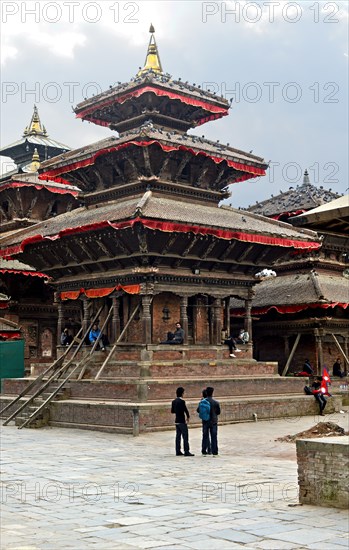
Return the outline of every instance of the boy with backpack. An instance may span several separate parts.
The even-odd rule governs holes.
[[[198,406],[197,411],[202,422],[202,456],[211,455],[211,446],[209,430],[210,417],[211,409],[211,405],[207,398],[207,392],[205,388],[202,392],[202,398]]]

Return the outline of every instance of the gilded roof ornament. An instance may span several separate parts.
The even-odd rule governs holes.
[[[41,122],[39,115],[38,110],[36,105],[34,105],[34,109],[32,117],[29,126],[26,127],[23,134],[23,137],[30,135],[38,135],[47,137],[47,132],[45,126],[42,125]]]
[[[151,34],[146,57],[144,67],[138,71],[137,76],[141,76],[145,73],[151,70],[159,74],[163,74],[163,71],[157,46],[154,34],[155,30],[154,26],[151,23],[149,31]]]
[[[37,172],[40,166],[40,159],[37,148],[35,148],[34,151],[32,158],[32,161],[30,165],[29,170],[31,172]]]

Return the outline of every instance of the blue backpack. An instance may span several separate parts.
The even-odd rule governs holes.
[[[211,405],[209,401],[206,399],[202,399],[200,402],[198,407],[199,411],[199,416],[201,420],[206,421],[210,420]]]

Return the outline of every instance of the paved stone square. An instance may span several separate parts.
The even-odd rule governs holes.
[[[259,549],[317,549],[327,550],[348,548],[348,511],[331,508],[298,505],[298,488],[295,444],[275,442],[275,438],[307,429],[322,420],[330,420],[348,429],[348,410],[343,414],[332,414],[322,418],[317,416],[219,426],[219,457],[202,457],[200,451],[201,429],[190,429],[191,450],[196,457],[174,457],[174,430],[143,435],[137,438],[98,432],[50,428],[19,430],[12,425],[1,428],[2,458],[1,503],[1,550],[82,550],[91,548],[106,549],[232,549],[236,548]]]

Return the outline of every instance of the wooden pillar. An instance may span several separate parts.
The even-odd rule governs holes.
[[[183,295],[180,299],[180,319],[181,325],[184,331],[184,344],[188,344],[188,316],[187,311],[188,301],[188,297]]]
[[[58,305],[58,311],[57,330],[57,345],[61,344],[60,338],[64,327],[63,328],[64,320],[64,309],[63,304],[59,298]]]
[[[88,328],[89,324],[89,317],[90,319],[89,312],[89,300],[87,297],[83,296],[82,298],[83,304],[83,334],[85,334]]]
[[[112,332],[111,336],[112,342],[114,342],[115,343],[120,334],[120,317],[119,312],[120,298],[116,296],[112,296],[112,305],[113,309],[112,318]]]
[[[212,343],[213,345],[217,345],[221,344],[221,339],[222,321],[221,317],[222,307],[222,303],[221,299],[214,299],[213,308],[213,334]]]
[[[148,295],[141,295],[142,305],[142,315],[143,337],[143,343],[147,344],[151,343],[151,329],[152,329],[150,305],[151,305],[152,296],[148,294]]]
[[[251,300],[250,298],[245,300],[245,314],[244,329],[248,332],[249,336],[249,341],[251,344],[253,340],[252,327],[252,320],[251,316],[252,302],[252,298]]]
[[[284,336],[284,366],[287,362],[288,358],[290,354],[289,338],[288,336]]]
[[[225,299],[224,304],[224,323],[223,330],[225,330],[228,337],[230,334],[230,297],[229,297]]]
[[[317,331],[316,330],[315,337],[316,343],[317,357],[318,361],[317,362],[316,375],[321,375],[324,362],[323,359],[323,351],[322,338],[322,334]]]

